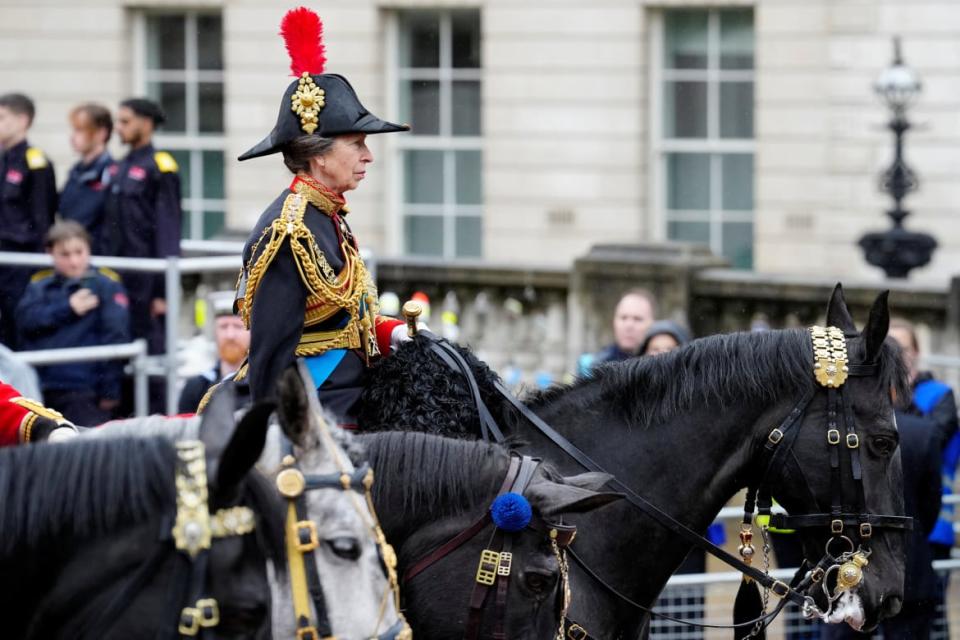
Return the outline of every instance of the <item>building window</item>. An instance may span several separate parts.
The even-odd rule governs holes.
[[[167,121],[156,135],[155,146],[171,152],[179,164],[182,187],[183,237],[191,239],[210,238],[224,228],[226,205],[224,182],[225,171],[223,39],[222,18],[219,12],[198,11],[140,14],[143,52],[142,86],[141,91],[159,103],[166,113]]]
[[[402,136],[398,143],[401,162],[401,213],[404,250],[406,254],[445,257],[480,257],[482,253],[482,193],[480,15],[476,10],[433,11],[411,10],[398,13],[398,65],[396,72],[400,120],[412,125],[412,135]]]
[[[656,154],[659,158],[660,201],[668,239],[699,242],[709,245],[714,253],[725,256],[737,268],[751,268],[753,263],[754,121],[754,40],[753,13],[751,9],[668,10],[663,13],[659,77],[656,78],[662,99]]]

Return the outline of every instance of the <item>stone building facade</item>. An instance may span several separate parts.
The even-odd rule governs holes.
[[[910,114],[923,128],[910,133],[906,157],[921,178],[921,189],[905,203],[914,213],[907,226],[935,234],[941,245],[929,267],[914,273],[916,279],[946,286],[960,258],[960,227],[953,208],[960,199],[960,73],[960,5],[950,0],[590,0],[356,0],[314,5],[325,21],[329,70],[347,75],[368,107],[390,119],[411,121],[416,132],[371,140],[377,160],[361,188],[350,195],[356,231],[381,256],[414,255],[568,267],[593,244],[677,240],[705,242],[735,265],[767,273],[881,280],[878,271],[865,265],[856,241],[864,232],[886,228],[886,198],[877,190],[877,176],[892,157],[885,110],[871,91],[871,83],[892,57],[891,38],[901,35],[905,59],[921,76],[925,89]],[[39,112],[30,140],[50,153],[62,181],[72,161],[65,119],[71,106],[90,99],[112,105],[132,94],[149,94],[162,99],[172,118],[159,143],[175,152],[185,175],[186,236],[215,237],[226,227],[243,232],[289,180],[278,158],[237,163],[234,158],[270,130],[281,93],[288,80],[286,54],[276,32],[289,3],[276,0],[0,0],[0,89],[33,95]]]

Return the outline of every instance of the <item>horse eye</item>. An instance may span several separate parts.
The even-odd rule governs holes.
[[[338,537],[325,540],[327,547],[337,556],[346,560],[355,561],[359,559],[362,549],[358,539],[351,537]]]
[[[531,592],[539,594],[544,592],[551,588],[554,581],[554,576],[550,575],[529,571],[524,574],[524,581],[527,587]]]
[[[878,454],[882,456],[888,456],[892,454],[898,444],[891,438],[882,436],[878,436],[873,439],[873,447]]]

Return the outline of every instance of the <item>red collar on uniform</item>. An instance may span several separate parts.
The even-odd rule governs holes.
[[[289,188],[293,192],[304,194],[309,201],[328,214],[335,214],[339,213],[346,215],[349,211],[345,199],[342,194],[337,194],[312,177],[298,173],[294,178]]]

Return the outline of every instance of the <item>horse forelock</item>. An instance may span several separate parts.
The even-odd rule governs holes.
[[[390,505],[389,518],[399,520],[415,515],[421,521],[459,515],[471,511],[484,501],[493,497],[503,479],[509,460],[509,452],[500,446],[479,441],[467,441],[414,432],[385,432],[358,436],[366,449],[368,458],[375,471],[376,480],[373,490],[377,504]]]
[[[69,443],[15,447],[0,451],[0,493],[3,497],[0,513],[0,551],[5,555],[53,541],[61,542],[68,537],[80,538],[112,533],[131,524],[142,522],[161,512],[173,509],[175,504],[174,472],[176,457],[173,443],[163,438],[123,438],[119,439],[82,439]]]

